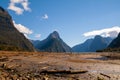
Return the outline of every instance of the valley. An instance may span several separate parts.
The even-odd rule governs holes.
[[[0,7],[0,80],[120,80],[120,27],[116,26],[111,28],[107,28],[99,30],[91,31],[93,32],[87,32],[90,30],[87,30],[88,26],[80,27],[80,26],[73,29],[77,29],[73,32],[72,26],[73,28],[75,24],[69,22],[61,23],[64,24],[68,23],[69,25],[70,26],[66,25],[62,30],[62,27],[60,31],[55,27],[51,29],[50,25],[48,26],[49,22],[45,23],[46,26],[41,25],[38,23],[42,23],[42,19],[47,20],[49,15],[45,14],[39,22],[33,24],[32,22],[37,21],[36,19],[31,22],[29,22],[28,18],[24,17],[19,20],[20,24],[16,23],[17,16],[12,16],[9,14],[9,10],[3,9],[5,8]],[[29,6],[28,5],[27,0],[11,0],[9,1],[14,1],[10,4],[14,7],[19,9],[22,9],[18,7],[15,7],[15,4],[21,3],[24,9],[30,9],[25,7]],[[66,43],[72,44],[78,40],[78,44],[80,41],[84,41],[84,37],[86,39],[85,42],[75,45],[71,47]],[[26,27],[21,24],[24,19],[26,24],[28,23],[29,28]],[[54,21],[58,21],[57,20],[51,21],[55,23],[55,24],[59,24],[55,22]],[[35,24],[39,24],[39,29]],[[95,25],[95,27],[91,29],[97,29]],[[31,19],[33,16],[29,15]],[[64,41],[63,39],[68,39],[68,41],[66,40]],[[85,22],[86,25],[90,22],[86,23],[86,21]],[[44,37],[41,37],[41,33],[42,35]],[[64,20],[67,17],[65,16]],[[46,37],[45,39],[41,38]],[[57,15],[55,18],[57,19]],[[71,30],[69,29],[71,26]],[[80,23],[76,24],[79,25]],[[47,33],[52,32],[49,34]],[[53,10],[55,9],[50,9]],[[82,10],[84,9],[79,9]],[[11,12],[10,13],[13,15]],[[62,20],[64,19],[59,19]],[[65,20],[68,21],[70,20]],[[49,27],[48,29],[46,28]],[[31,30],[33,29],[34,31]],[[89,37],[91,38],[86,38]]]
[[[16,80],[120,80],[120,60],[118,59],[109,59],[106,57],[103,56],[105,55],[112,54],[110,53],[89,53],[83,54],[63,53],[58,53],[40,52],[11,52],[1,51],[0,54],[0,80],[11,80],[9,79]]]

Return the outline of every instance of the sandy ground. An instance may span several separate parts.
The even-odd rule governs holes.
[[[40,53],[16,52],[0,52],[0,80],[120,80],[120,60],[111,60],[106,58],[102,56],[101,55],[106,53],[92,53],[78,54],[60,53]],[[88,71],[84,73],[73,74],[57,73],[52,74],[48,73],[40,73],[43,71]]]

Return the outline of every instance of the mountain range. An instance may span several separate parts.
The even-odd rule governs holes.
[[[5,50],[10,51],[35,51],[35,50],[31,42],[27,39],[26,38],[25,36],[16,29],[13,23],[13,22],[12,18],[6,10],[1,7],[0,8],[0,50],[4,50],[7,51]]]
[[[110,51],[114,51],[119,50],[120,52],[120,32],[119,35],[115,39],[108,37],[102,37],[98,35],[93,38],[86,40],[84,43],[80,44],[77,45],[71,48],[61,39],[58,32],[56,31],[55,31],[52,33],[45,39],[41,41],[37,40],[29,40],[23,35],[25,34],[20,33],[15,27],[13,23],[12,17],[10,15],[6,10],[1,7],[0,8],[0,50],[7,51],[35,51],[35,47],[37,51],[50,52],[96,52],[97,50]]]
[[[98,35],[96,36],[92,39],[89,39],[84,42],[84,43],[77,45],[72,48],[73,52],[96,52],[97,50],[101,50],[107,48],[107,47],[113,39],[109,37],[102,37]]]
[[[32,39],[32,43],[33,43],[35,48],[39,51],[50,52],[71,52],[72,50],[60,37],[57,31],[54,31],[54,32],[50,34],[47,38],[41,41],[33,41]]]

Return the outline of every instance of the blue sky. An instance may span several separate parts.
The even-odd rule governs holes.
[[[93,37],[92,33],[104,36],[111,36],[110,32],[120,32],[120,27],[119,29],[120,23],[120,0],[0,0],[0,6],[1,6],[6,9],[10,13],[12,17],[15,22],[14,23],[16,26],[21,27],[21,26],[26,28],[29,30],[27,30],[23,28],[20,28],[24,30],[23,33],[25,33],[30,39],[37,40],[42,40],[46,38],[49,34],[55,30],[57,30],[59,33],[61,37],[68,45],[73,46],[80,43],[84,42],[87,39]],[[23,12],[21,12],[17,9],[15,12],[15,6],[23,10]],[[21,4],[25,2],[25,4]],[[16,12],[19,11],[19,13]],[[87,35],[84,34],[86,33]]]

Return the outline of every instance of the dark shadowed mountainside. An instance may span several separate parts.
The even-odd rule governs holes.
[[[117,37],[117,38],[114,39],[109,45],[106,49],[101,50],[101,52],[120,52],[120,32]]]
[[[36,49],[40,51],[44,51],[44,52],[71,52],[71,48],[60,37],[57,31],[55,31],[49,35],[45,40],[42,41],[39,41],[39,42],[38,41],[36,42],[36,41],[32,41]],[[38,42],[38,43],[37,42]],[[37,43],[37,44],[36,44]]]
[[[120,48],[120,32],[117,37],[118,38],[116,38],[112,41],[108,47],[109,48]]]
[[[13,24],[12,18],[6,10],[1,7],[0,8],[0,50],[15,51],[34,51],[34,48],[31,42],[27,39],[26,38],[26,37],[15,28]]]

